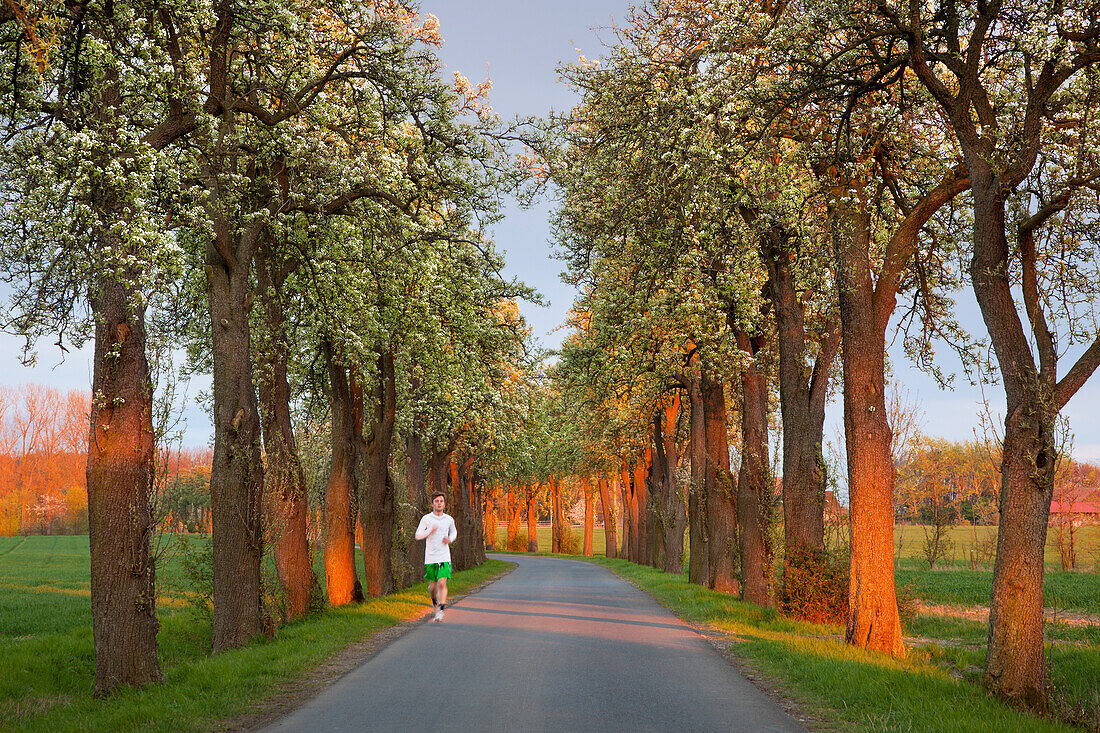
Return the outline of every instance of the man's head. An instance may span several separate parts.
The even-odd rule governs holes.
[[[436,513],[442,513],[445,507],[446,500],[444,492],[436,492],[432,497],[431,503],[433,511]]]

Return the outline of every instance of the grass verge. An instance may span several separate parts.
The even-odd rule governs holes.
[[[1055,721],[1039,719],[1010,708],[985,693],[976,681],[982,654],[978,649],[932,638],[911,647],[907,660],[898,660],[843,644],[843,627],[803,623],[692,584],[686,578],[621,560],[573,557],[599,563],[651,595],[683,620],[728,634],[728,651],[781,689],[819,724],[812,727],[856,731],[971,731],[979,732],[1069,731],[1075,728]],[[1067,694],[1066,706],[1076,704],[1096,690],[1096,666],[1100,661],[1100,652],[1094,647],[1053,650],[1052,679]],[[959,635],[974,641],[980,637],[977,626],[927,623],[920,629],[921,633]]]
[[[0,636],[0,731],[205,731],[217,726],[219,721],[248,715],[251,711],[304,678],[331,657],[377,633],[422,615],[428,607],[426,585],[422,583],[397,593],[317,614],[280,628],[275,638],[258,640],[244,648],[215,655],[209,655],[210,625],[181,609],[165,608],[161,614],[160,655],[165,682],[140,689],[124,689],[107,699],[93,699],[94,659],[89,616],[80,624],[57,629],[45,624],[33,633]],[[480,567],[455,574],[450,583],[451,594],[460,597],[505,572],[510,564],[493,560]],[[58,598],[53,589],[34,592],[47,598]]]

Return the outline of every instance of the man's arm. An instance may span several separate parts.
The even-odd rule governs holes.
[[[435,527],[434,526],[429,529],[427,517],[421,519],[421,521],[415,533],[415,539],[418,540],[424,539],[430,535],[434,531]]]

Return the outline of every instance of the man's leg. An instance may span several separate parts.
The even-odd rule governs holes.
[[[436,594],[437,582],[434,581],[429,583],[428,588],[432,603],[433,611],[435,610],[438,604],[437,598]]]
[[[435,596],[439,606],[445,606],[447,599],[447,577],[440,577],[436,583]]]

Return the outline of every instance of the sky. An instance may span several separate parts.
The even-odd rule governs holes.
[[[450,73],[458,70],[474,84],[491,78],[490,104],[503,119],[568,110],[579,100],[558,80],[556,69],[560,63],[576,60],[579,52],[591,59],[601,56],[603,43],[615,40],[609,26],[625,21],[629,4],[626,0],[560,0],[552,3],[520,0],[426,0],[421,9],[438,17],[445,44],[439,52]],[[544,307],[524,302],[520,307],[543,347],[558,348],[564,335],[560,328],[576,292],[559,278],[565,264],[553,258],[548,219],[552,201],[543,201],[526,211],[510,201],[505,207],[505,217],[491,233],[508,264],[505,271],[539,290],[549,303]],[[892,376],[923,415],[921,425],[924,433],[953,440],[971,440],[981,431],[979,416],[983,410],[981,390],[970,386],[955,357],[941,348],[941,367],[956,374],[954,391],[942,391],[931,378],[909,365],[900,348],[900,338],[891,350]],[[39,344],[39,365],[32,369],[22,367],[18,360],[22,340],[0,333],[0,386],[37,382],[68,389],[88,389],[91,382],[90,348],[62,355],[48,343]],[[1085,385],[1064,410],[1074,434],[1075,457],[1100,462],[1100,374]],[[185,445],[202,446],[212,440],[209,419],[191,398],[185,412]],[[985,334],[972,292],[958,293],[959,318],[974,334]],[[826,437],[835,440],[843,418],[838,396],[828,408]],[[984,389],[994,415],[1003,415],[1003,392],[997,384]],[[192,398],[209,387],[209,379],[196,378],[187,389]],[[1072,362],[1066,356],[1059,369],[1063,374]]]

